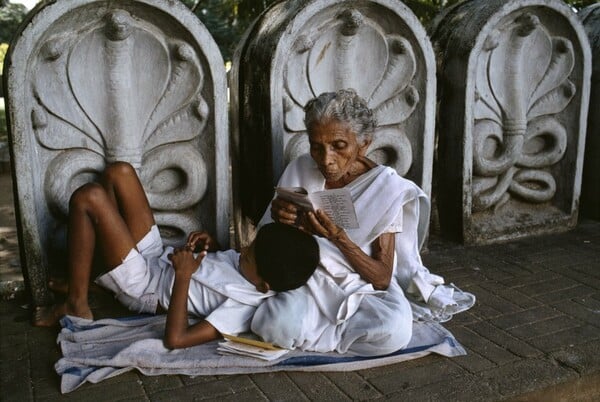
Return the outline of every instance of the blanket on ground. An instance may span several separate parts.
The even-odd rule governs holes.
[[[171,350],[165,348],[162,341],[166,316],[137,316],[93,321],[70,316],[64,317],[61,321],[62,329],[57,339],[64,355],[54,366],[61,379],[61,393],[69,393],[86,382],[96,383],[119,374],[135,369],[146,375],[182,374],[191,376],[227,374],[245,374],[281,371],[351,371],[396,363],[434,353],[449,357],[464,355],[465,351],[450,332],[436,322],[414,322],[412,339],[406,348],[387,355],[365,357],[331,353],[319,353],[294,350],[273,361],[265,361],[249,357],[222,355],[217,353],[218,341],[185,349]]]

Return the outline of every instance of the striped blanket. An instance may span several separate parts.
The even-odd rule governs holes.
[[[119,374],[135,369],[145,375],[177,374],[195,376],[201,375],[244,374],[281,371],[350,371],[397,363],[435,353],[450,357],[467,354],[450,332],[437,323],[415,321],[412,340],[406,348],[387,355],[365,357],[344,355],[336,353],[318,353],[293,350],[274,361],[265,361],[249,357],[237,356],[227,356],[217,353],[218,341],[185,349],[171,350],[165,348],[162,341],[166,316],[138,316],[94,321],[68,316],[61,320],[62,329],[57,340],[64,356],[54,366],[61,379],[61,392],[66,393],[71,392],[86,382],[96,383]]]

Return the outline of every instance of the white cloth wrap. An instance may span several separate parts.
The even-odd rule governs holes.
[[[157,292],[163,271],[158,268],[157,262],[163,251],[162,241],[157,226],[153,225],[150,230],[127,255],[121,264],[110,271],[96,278],[95,283],[114,292],[116,299],[130,310],[139,313],[155,314],[159,301]]]
[[[215,327],[220,333],[235,334],[248,331],[250,327],[250,322],[257,306],[264,298],[274,295],[272,291],[265,293],[260,292],[242,276],[239,270],[239,253],[234,250],[206,254],[190,281],[187,304],[188,313],[197,317],[203,317]],[[168,309],[174,281],[174,270],[168,257],[173,251],[173,247],[164,247],[157,227],[153,226],[148,234],[140,241],[119,266],[96,279],[96,283],[114,292],[117,299],[131,310],[140,313],[155,313],[159,303],[164,309]]]
[[[377,166],[347,185],[350,190],[357,214],[359,228],[346,230],[349,237],[366,253],[371,255],[371,243],[383,233],[396,232],[394,277],[400,286],[390,285],[387,291],[376,291],[353,270],[339,250],[329,241],[319,238],[321,258],[320,266],[305,286],[293,291],[279,294],[260,305],[252,321],[252,330],[271,342],[290,348],[298,347],[304,350],[347,352],[361,354],[381,354],[386,350],[396,350],[407,344],[410,337],[412,319],[446,321],[450,312],[462,311],[472,306],[475,297],[466,293],[454,292],[454,288],[443,285],[443,278],[430,273],[423,265],[419,253],[428,229],[430,206],[427,196],[416,184],[399,176],[391,167]],[[278,185],[284,187],[303,187],[310,192],[324,190],[325,180],[310,155],[303,155],[291,162],[283,173]],[[270,206],[260,221],[259,227],[272,221]],[[414,307],[412,310],[405,296],[409,298]]]

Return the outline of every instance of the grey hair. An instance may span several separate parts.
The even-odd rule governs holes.
[[[311,100],[304,107],[305,116],[304,121],[308,131],[314,123],[332,120],[336,120],[349,125],[351,130],[356,136],[358,141],[363,142],[372,138],[372,134],[377,124],[372,110],[368,107],[367,102],[352,89],[343,89],[336,92],[326,92]]]

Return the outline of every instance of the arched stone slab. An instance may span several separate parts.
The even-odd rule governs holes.
[[[273,187],[288,162],[299,155],[308,152],[308,142],[303,121],[303,107],[307,101],[323,92],[351,87],[367,100],[376,113],[379,123],[368,155],[376,161],[391,165],[402,175],[413,180],[429,194],[431,186],[435,105],[435,62],[431,45],[423,28],[412,12],[400,2],[391,0],[361,1],[310,0],[278,2],[259,17],[238,50],[231,75],[233,136],[238,163],[234,170],[234,195],[238,213],[240,205],[244,216],[256,220],[263,213],[273,194]]]
[[[576,224],[580,191],[590,77],[590,50],[585,32],[573,11],[560,1],[546,0],[471,0],[459,4],[445,13],[432,30],[432,38],[439,60],[438,81],[440,85],[438,130],[439,134],[437,189],[438,208],[443,232],[466,243],[488,243],[531,235],[567,230]]]
[[[10,122],[10,141],[18,206],[20,242],[25,275],[36,306],[49,302],[46,282],[48,269],[64,271],[65,225],[70,195],[81,184],[95,179],[109,161],[127,161],[134,165],[138,171],[166,243],[180,242],[190,230],[205,229],[216,234],[222,244],[229,244],[229,148],[226,109],[226,79],[222,57],[210,34],[194,15],[179,2],[162,0],[136,0],[118,1],[71,0],[43,3],[34,9],[11,46],[6,72],[7,111]]]
[[[581,212],[583,216],[594,219],[600,220],[600,103],[600,4],[595,4],[587,7],[579,12],[578,14],[590,41],[592,56],[592,67],[591,88],[588,121],[585,151],[581,201]]]

